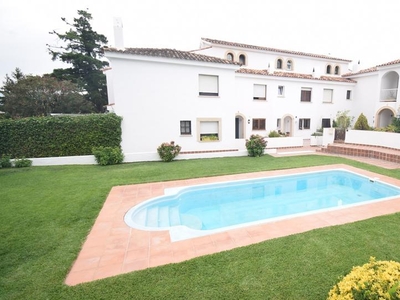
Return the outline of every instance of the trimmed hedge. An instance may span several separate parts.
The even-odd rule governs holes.
[[[13,120],[0,120],[0,157],[2,154],[9,155],[13,158],[20,157],[54,157],[65,156],[92,155],[92,147],[120,147],[121,139],[121,126],[122,118],[114,114],[97,114],[77,116],[41,117],[36,117]]]

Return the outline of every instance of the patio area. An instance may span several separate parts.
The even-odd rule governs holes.
[[[168,231],[143,231],[130,228],[124,222],[123,218],[128,209],[141,202],[164,194],[164,189],[169,188],[209,183],[289,174],[338,168],[349,170],[370,177],[376,177],[385,182],[400,186],[400,180],[395,179],[345,165],[336,165],[243,174],[184,180],[133,185],[119,186],[112,188],[97,219],[67,277],[65,283],[69,285],[74,285],[125,273],[171,263],[176,263],[200,256],[219,252],[264,241],[270,239],[303,232],[318,228],[343,224],[400,211],[400,198],[340,210],[336,210],[240,228],[202,237],[175,242],[171,242]],[[275,155],[281,156],[288,155],[305,154],[305,151],[316,151],[304,148],[278,151]]]

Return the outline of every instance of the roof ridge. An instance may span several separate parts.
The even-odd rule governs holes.
[[[154,57],[172,58],[177,59],[199,61],[235,65],[239,66],[240,64],[237,62],[233,62],[225,59],[207,55],[195,53],[187,51],[180,50],[168,48],[126,48],[122,49],[112,48],[104,48],[104,52],[113,52],[126,54],[147,56]]]
[[[351,62],[352,60],[345,59],[333,57],[327,55],[317,54],[299,51],[286,50],[282,49],[267,47],[247,44],[232,42],[225,41],[207,38],[202,38],[200,39],[211,43],[229,46],[245,48],[259,50],[284,53],[296,55],[310,56],[311,57],[328,59],[333,60],[337,60],[342,61]]]

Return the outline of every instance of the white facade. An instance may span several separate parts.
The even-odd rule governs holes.
[[[369,72],[348,73],[350,61],[327,56],[239,44],[206,39],[202,39],[201,49],[190,52],[167,49],[105,49],[105,54],[110,62],[111,69],[106,71],[109,94],[109,103],[116,114],[122,116],[122,147],[126,161],[159,160],[156,149],[163,142],[174,141],[182,147],[182,153],[178,158],[191,158],[219,156],[246,155],[245,141],[252,134],[268,135],[270,131],[276,130],[293,137],[308,139],[317,129],[330,126],[338,111],[349,110],[356,119],[361,112],[365,114],[371,126],[379,127],[376,122],[384,126],[398,109],[397,92],[400,69],[400,63],[381,66]]]

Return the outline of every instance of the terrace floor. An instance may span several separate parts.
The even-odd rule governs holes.
[[[400,186],[400,180],[395,179],[345,165],[334,165],[313,167],[289,170],[282,170],[184,180],[113,187],[110,192],[99,215],[65,281],[66,285],[74,285],[134,271],[167,264],[180,262],[204,255],[215,253],[272,239],[324,227],[349,223],[391,213],[400,212],[400,198],[338,210],[335,210],[245,227],[211,235],[175,242],[171,242],[168,231],[142,231],[128,227],[124,222],[123,218],[125,214],[132,206],[151,198],[163,195],[166,188],[253,178],[289,174],[338,168],[346,169],[372,178],[376,177],[383,181]],[[305,154],[312,152],[323,155],[327,153],[316,152],[316,147],[305,147],[300,149],[279,150],[273,156],[279,156]],[[358,160],[388,168],[400,168],[400,164],[395,164],[375,159],[348,157]]]

